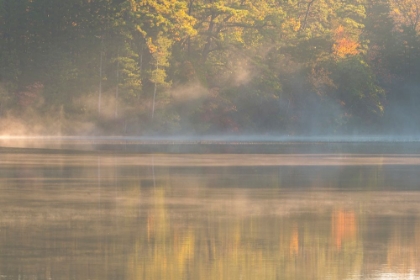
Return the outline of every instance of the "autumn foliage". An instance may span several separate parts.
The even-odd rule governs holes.
[[[355,55],[359,54],[359,50],[360,44],[356,41],[350,38],[350,36],[345,32],[344,27],[340,25],[335,31],[335,42],[333,46],[333,51],[335,55],[339,58],[344,58],[351,55]]]
[[[373,133],[378,134],[404,128],[397,123],[412,123],[410,129],[420,132],[420,128],[414,124],[420,120],[420,115],[413,102],[420,72],[419,0],[366,0],[266,1],[261,0],[243,1],[165,0],[159,1],[115,0],[43,0],[21,1],[5,0],[0,3],[0,114],[25,118],[25,110],[33,113],[60,112],[60,119],[76,120],[92,124],[105,133],[119,134],[248,133],[261,133],[291,135],[304,134]],[[190,92],[192,88],[200,90],[181,101],[175,97],[174,92]],[[400,112],[410,115],[406,117],[396,116]]]

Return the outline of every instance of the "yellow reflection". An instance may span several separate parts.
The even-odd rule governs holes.
[[[254,217],[238,215],[222,219],[222,213],[198,212],[200,218],[196,219],[189,216],[182,216],[182,209],[175,209],[171,202],[167,186],[162,185],[155,188],[150,198],[153,202],[148,210],[144,230],[138,232],[135,238],[135,249],[130,256],[127,265],[127,279],[285,279],[339,279],[359,273],[362,269],[363,257],[363,248],[361,240],[357,233],[357,220],[355,212],[339,209],[329,214],[307,217],[302,216],[268,217]]]
[[[414,221],[403,219],[394,228],[387,247],[387,270],[404,275],[410,274],[414,272],[420,273],[420,222],[417,217]]]
[[[156,174],[157,181],[140,187],[138,182],[150,180],[152,174],[145,169],[136,178],[131,168],[119,173],[111,159],[101,158],[99,166],[96,157],[86,157],[85,161],[79,162],[69,156],[55,171],[60,177],[67,172],[86,181],[61,180],[59,185],[48,167],[18,167],[10,157],[10,167],[0,171],[18,178],[11,183],[2,180],[1,241],[3,256],[0,260],[1,268],[6,269],[11,261],[8,255],[15,256],[16,268],[28,250],[18,250],[36,245],[35,254],[45,250],[38,263],[43,263],[49,258],[40,278],[83,279],[345,279],[387,264],[388,275],[409,275],[420,268],[420,225],[416,208],[419,197],[416,191],[401,195],[399,206],[409,204],[411,219],[405,209],[400,210],[401,216],[390,217],[379,231],[368,231],[373,225],[365,222],[367,217],[360,209],[370,209],[371,221],[381,221],[382,210],[392,206],[387,203],[394,200],[395,194],[371,193],[377,203],[370,205],[368,199],[359,202],[360,194],[346,193],[352,202],[340,206],[341,192],[313,191],[309,195],[305,192],[258,188],[237,188],[247,184],[251,187],[262,181],[264,186],[279,185],[280,177],[277,173],[244,176],[232,174],[225,168],[226,175],[222,181],[218,173],[201,176],[208,170],[202,169],[189,178],[187,172],[170,172],[161,166]],[[360,182],[371,182],[372,186],[378,185],[374,178],[382,177],[367,171],[358,172]],[[369,236],[366,232],[383,235],[380,248],[372,249],[368,244],[378,236]],[[326,181],[320,174],[312,187],[316,188]],[[21,268],[31,272],[37,270],[28,266]],[[69,169],[71,164],[85,168]],[[358,177],[351,173],[344,178]],[[58,156],[54,162],[62,160]]]
[[[172,223],[168,216],[165,187],[163,186],[156,186],[152,191],[152,197],[149,198],[153,201],[147,213],[145,230],[140,230],[137,234],[135,241],[135,250],[128,260],[127,269],[127,273],[128,279],[182,279],[190,265],[191,260],[194,259],[195,245],[195,232],[188,228],[183,228],[176,224]]]

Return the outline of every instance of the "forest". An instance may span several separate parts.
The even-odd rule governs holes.
[[[241,135],[253,134],[266,135],[371,135],[388,134],[411,135],[420,133],[420,0],[131,0],[0,0],[0,134],[101,135],[213,135],[218,134]]]

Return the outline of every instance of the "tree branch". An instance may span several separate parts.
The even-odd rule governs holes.
[[[316,0],[312,0],[308,2],[306,11],[305,16],[303,22],[303,23],[299,29],[298,33],[299,32],[300,32],[306,28],[308,16],[310,11],[310,9],[312,5]]]

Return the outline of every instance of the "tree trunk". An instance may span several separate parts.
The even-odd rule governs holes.
[[[212,41],[213,32],[215,16],[214,11],[211,15],[209,26],[207,31],[208,33],[206,44],[204,46],[202,53],[202,63],[206,63],[205,62],[207,59],[209,52],[210,54],[210,49]]]
[[[152,113],[151,118],[153,121],[155,108],[155,103],[157,88],[157,83],[155,80],[154,87],[154,91],[152,105]],[[159,64],[157,59],[156,61],[156,70],[160,69],[159,68]]]
[[[316,0],[311,0],[310,2],[309,0],[307,7],[305,15],[303,22],[303,23],[299,29],[299,33],[300,32],[306,28],[308,16],[310,11],[310,9],[312,5],[315,1]]]
[[[119,117],[118,116],[118,106],[119,88],[119,62],[120,64],[119,57],[119,48],[118,46],[117,55],[117,62],[116,79],[116,84],[115,101],[115,118]]]

